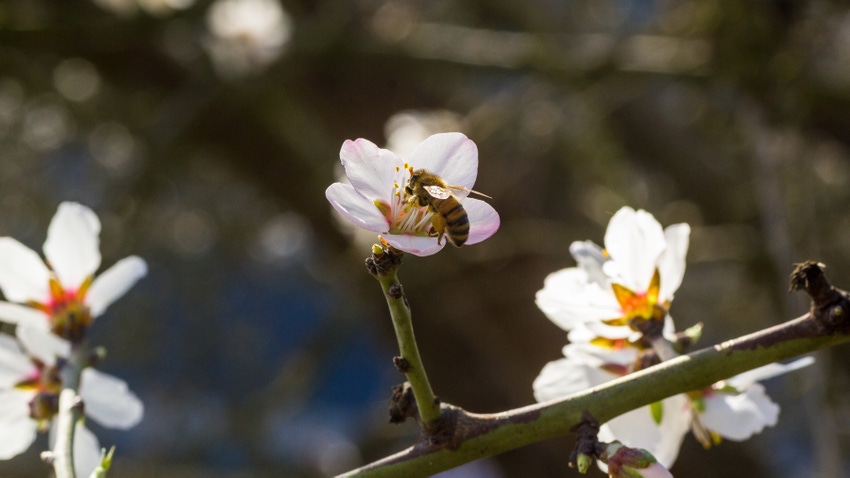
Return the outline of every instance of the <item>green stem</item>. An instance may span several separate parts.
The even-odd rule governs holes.
[[[850,341],[850,333],[846,328],[833,330],[808,314],[790,322],[689,354],[680,356],[641,371],[561,399],[494,414],[471,414],[455,408],[457,425],[452,437],[445,444],[437,445],[421,442],[406,450],[343,475],[347,477],[407,477],[428,476],[480,458],[497,454],[543,440],[568,434],[573,426],[581,421],[583,411],[587,410],[602,424],[624,413],[676,394],[705,388],[721,380],[758,367]],[[846,314],[840,310],[833,315]]]
[[[396,270],[393,269],[376,276],[380,283],[389,308],[399,346],[401,357],[407,362],[402,369],[406,376],[414,395],[419,412],[421,423],[427,429],[440,417],[440,405],[433,392],[425,371],[414,335],[410,308],[404,295],[402,286],[398,280]]]
[[[88,362],[88,350],[84,342],[73,346],[67,362],[61,370],[62,388],[59,398],[59,408],[55,423],[56,429],[56,440],[52,453],[54,470],[57,478],[76,478],[73,455],[74,439],[76,424],[83,416],[78,390],[81,372]]]

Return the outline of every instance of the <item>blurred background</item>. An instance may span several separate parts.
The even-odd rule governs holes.
[[[362,265],[374,236],[355,233],[342,224],[325,199],[324,190],[341,176],[338,152],[344,140],[362,137],[403,154],[432,132],[463,131],[479,146],[480,167],[476,189],[489,194],[503,221],[491,240],[423,259],[407,255],[400,276],[412,306],[417,337],[435,392],[444,400],[474,412],[496,412],[533,403],[531,383],[546,362],[559,358],[567,337],[534,306],[534,295],[550,272],[575,265],[567,250],[574,239],[601,242],[609,217],[623,205],[647,209],[664,225],[686,221],[693,227],[688,270],[671,311],[680,329],[704,321],[703,347],[794,318],[806,310],[805,298],[785,292],[792,262],[822,260],[836,285],[850,288],[850,4],[836,1],[637,0],[501,1],[459,0],[282,0],[7,0],[0,2],[0,231],[40,250],[50,218],[61,201],[73,199],[94,208],[102,220],[103,268],[132,253],[146,258],[151,272],[95,324],[93,341],[110,352],[101,369],[124,378],[147,406],[144,421],[129,433],[93,427],[103,444],[117,444],[116,477],[310,477],[336,474],[408,447],[417,436],[414,424],[388,425],[386,408],[391,386],[402,381],[390,359],[398,352],[381,290]],[[817,365],[765,384],[782,411],[779,424],[744,443],[725,442],[706,452],[689,436],[672,472],[687,477],[842,477],[850,471],[850,405],[846,346],[819,353]],[[566,463],[573,441],[565,436],[471,464],[444,475],[458,477],[573,476]],[[0,464],[2,477],[45,477],[51,472],[36,458],[47,442],[43,437],[27,454]]]

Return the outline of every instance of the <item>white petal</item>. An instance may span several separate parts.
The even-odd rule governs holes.
[[[533,383],[534,398],[539,402],[543,402],[564,397],[593,386],[590,379],[591,368],[584,364],[565,358],[547,363]],[[611,379],[616,378],[611,374]]]
[[[470,189],[474,186],[477,177],[478,167],[478,153],[477,146],[463,134],[454,132],[435,134],[426,139],[416,147],[409,157],[409,163],[416,169],[424,169],[439,176],[450,185]],[[466,196],[466,192],[457,192],[457,196],[461,198]]]
[[[103,373],[91,368],[85,368],[82,373],[81,377],[80,394],[85,404],[85,413],[101,425],[110,428],[128,429],[136,425],[141,419],[143,415],[143,405],[136,395],[128,389],[127,383],[116,377]]]
[[[119,261],[94,279],[86,296],[86,301],[89,306],[92,316],[96,317],[101,315],[109,305],[122,296],[139,280],[147,274],[147,266],[144,260],[136,256],[130,256]]]
[[[610,220],[605,236],[605,245],[612,261],[604,265],[606,271],[618,275],[622,285],[636,292],[645,292],[654,273],[658,258],[665,248],[665,238],[661,226],[650,213],[642,210],[636,211],[627,207],[622,207]]]
[[[16,390],[1,390],[0,395],[0,459],[9,459],[27,450],[35,439],[37,432],[36,422],[30,418],[30,414],[28,402],[32,395]]]
[[[614,319],[622,316],[621,308],[612,293],[605,292],[595,283],[588,282],[587,272],[578,268],[568,268],[551,274],[545,279],[543,288],[536,295],[536,303],[548,318],[561,328],[568,331],[580,324],[609,319]]]
[[[772,426],[776,424],[779,412],[779,406],[772,402],[760,384],[753,384],[742,393],[735,395],[716,393],[705,399],[705,411],[699,415],[703,423],[707,428],[716,432],[725,438],[736,441],[746,440],[754,434],[762,431],[765,426]]]
[[[370,200],[359,194],[351,185],[340,183],[335,183],[327,188],[326,193],[327,198],[335,210],[351,223],[360,228],[380,233],[388,231],[389,226],[389,222],[380,212],[374,203]]]
[[[12,238],[4,237],[0,239],[0,288],[7,299],[14,302],[26,302],[31,300],[44,303],[50,296],[49,286],[50,272],[44,262],[36,252]]]
[[[90,476],[93,471],[101,463],[101,448],[98,439],[94,433],[90,430],[81,421],[76,423],[74,439],[74,465],[77,477],[85,478]]]
[[[9,388],[13,386],[36,371],[34,366],[30,359],[26,356],[14,338],[5,334],[0,334],[0,389]]]
[[[375,199],[389,200],[398,169],[403,166],[403,161],[395,154],[389,150],[378,148],[374,143],[362,138],[355,141],[348,140],[344,142],[340,152],[340,158],[345,169],[347,178],[353,187],[358,193],[371,201]]]
[[[394,247],[398,249],[417,256],[423,257],[435,254],[441,250],[449,241],[444,240],[438,245],[436,237],[424,237],[409,235],[382,234],[381,236],[390,244]]]
[[[18,337],[22,344],[29,354],[37,358],[49,366],[55,365],[57,357],[69,357],[71,346],[69,342],[48,331],[38,329],[31,327],[21,327],[19,326],[16,331]]]
[[[597,283],[604,288],[610,287],[610,280],[605,274],[603,270],[603,265],[610,260],[605,254],[601,246],[600,246],[588,240],[586,241],[576,241],[571,244],[569,249],[571,255],[576,261],[579,267],[587,273],[588,281]]]
[[[49,226],[46,241],[44,245],[44,254],[64,289],[76,290],[86,278],[94,274],[100,265],[101,258],[99,247],[100,222],[93,210],[77,203],[65,202],[60,205]]]
[[[572,343],[567,345],[563,348],[563,352],[566,357],[577,362],[584,363],[590,366],[599,368],[605,364],[613,364],[627,366],[635,362],[638,355],[637,349],[630,347],[625,347],[618,349],[611,349],[584,342],[586,343]],[[604,381],[595,381],[593,385],[604,383]],[[613,373],[612,377],[607,380],[614,379]]]
[[[669,468],[675,462],[682,442],[690,427],[690,413],[688,399],[683,395],[676,395],[662,401],[662,419],[660,424],[656,423],[652,416],[649,405],[621,415],[600,427],[599,440],[604,441],[619,440],[626,446],[645,449],[654,455],[658,462]]]
[[[32,327],[47,330],[49,329],[49,318],[47,314],[38,309],[8,302],[0,301],[0,322],[4,322],[26,327]]]
[[[727,380],[728,383],[739,390],[743,390],[751,386],[757,382],[781,375],[800,368],[808,366],[814,363],[814,358],[809,356],[801,358],[787,364],[775,363],[766,365],[740,374]]]
[[[681,284],[685,272],[686,264],[686,256],[689,244],[690,226],[684,223],[670,226],[664,230],[666,246],[658,261],[658,266],[661,280],[660,284],[659,301],[671,300]]]
[[[498,214],[490,204],[480,200],[470,198],[466,198],[462,204],[468,216],[470,229],[468,238],[466,242],[469,245],[481,242],[492,236],[498,229],[500,225],[500,219]]]

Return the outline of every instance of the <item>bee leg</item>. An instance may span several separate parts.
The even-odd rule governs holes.
[[[432,228],[429,234],[432,237],[437,237],[438,241],[438,245],[441,245],[441,242],[444,235],[446,225],[444,219],[439,214],[435,214],[431,222]]]

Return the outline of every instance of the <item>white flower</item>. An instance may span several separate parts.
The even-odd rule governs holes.
[[[108,306],[120,297],[147,272],[146,263],[139,257],[131,256],[119,261],[95,279],[94,275],[101,263],[99,244],[100,222],[96,215],[88,208],[77,203],[65,202],[60,205],[49,226],[43,249],[48,266],[37,253],[14,239],[7,237],[0,238],[0,288],[9,302],[0,301],[0,320],[18,324],[19,328],[32,327],[51,330],[56,334],[72,341],[79,340],[94,318],[102,314]]]
[[[31,445],[39,431],[51,430],[51,448],[55,439],[52,434],[54,417],[62,384],[59,375],[56,358],[68,354],[70,343],[52,334],[33,328],[25,328],[18,334],[28,353],[23,351],[14,338],[0,333],[0,459],[8,459],[23,452]],[[96,422],[108,428],[127,429],[137,424],[143,416],[143,405],[122,380],[86,367],[80,377],[79,393],[83,400],[86,415]],[[77,476],[88,476],[100,461],[100,446],[96,436],[80,422],[75,430],[74,457]]]
[[[206,45],[217,68],[224,76],[235,76],[258,71],[277,59],[292,36],[292,20],[277,0],[218,0],[210,6],[207,16],[207,24],[212,36]]]
[[[637,320],[666,320],[671,301],[683,278],[690,231],[688,224],[676,224],[665,229],[646,211],[623,207],[610,220],[605,236],[605,250],[590,241],[574,242],[569,249],[578,263],[578,267],[561,270],[547,277],[543,288],[536,295],[536,304],[555,324],[567,331],[586,327],[599,336],[614,339],[634,337],[630,322]]]
[[[413,171],[423,169],[442,178],[448,185],[460,187],[452,191],[469,217],[469,236],[465,244],[474,244],[489,238],[499,227],[499,216],[489,203],[466,197],[477,177],[478,161],[476,144],[460,133],[443,133],[430,136],[415,148],[406,162],[393,152],[379,148],[368,140],[345,141],[339,154],[350,184],[334,183],[326,191],[327,198],[336,211],[353,224],[361,228],[378,233],[393,247],[420,257],[437,253],[447,242],[433,235],[433,220],[436,214],[429,206],[422,206],[411,200],[405,189]]]

